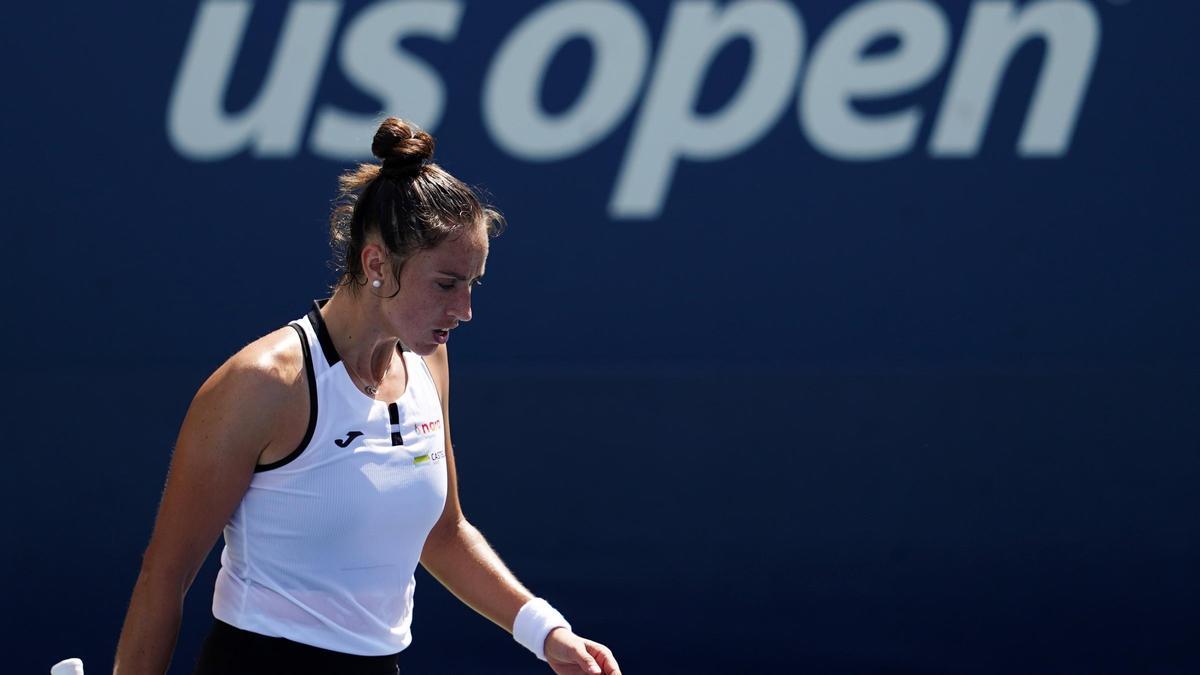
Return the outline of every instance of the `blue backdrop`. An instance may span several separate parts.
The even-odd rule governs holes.
[[[199,383],[240,346],[300,315],[331,281],[325,225],[338,173],[362,158],[382,111],[417,120],[438,137],[437,161],[490,195],[510,224],[494,245],[473,321],[451,344],[456,450],[464,509],[525,583],[561,608],[581,633],[611,645],[627,673],[831,673],[1200,672],[1200,495],[1200,331],[1196,175],[1195,6],[1139,0],[763,2],[410,2],[209,0],[185,3],[14,4],[2,25],[5,245],[8,255],[6,490],[7,672],[38,672],[71,654],[103,673],[110,663],[181,419]],[[420,571],[413,645],[401,657],[405,673],[549,672]],[[192,588],[172,672],[188,674],[208,624],[215,554]]]

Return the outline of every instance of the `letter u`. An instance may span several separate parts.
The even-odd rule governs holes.
[[[261,157],[284,157],[296,154],[341,10],[341,0],[300,0],[291,4],[263,86],[249,106],[238,114],[225,111],[223,101],[253,5],[252,0],[205,0],[199,9],[169,104],[167,130],[172,146],[184,157],[200,161],[216,161],[234,155],[249,145],[253,155]]]

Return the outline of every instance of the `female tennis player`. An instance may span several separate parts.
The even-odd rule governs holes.
[[[380,125],[371,149],[382,163],[364,164],[340,177],[341,195],[331,219],[332,243],[340,276],[330,299],[316,301],[306,316],[251,343],[218,368],[199,389],[182,424],[153,531],[120,636],[114,672],[120,675],[164,674],[169,664],[180,625],[183,598],[221,530],[226,540],[213,597],[214,623],[196,666],[197,675],[345,675],[398,673],[398,654],[410,644],[415,568],[418,562],[467,605],[508,631],[560,675],[621,673],[609,648],[574,634],[562,615],[522,586],[460,509],[449,425],[447,340],[451,331],[471,318],[471,291],[484,274],[489,241],[503,222],[471,189],[431,161],[435,141],[429,135],[393,117]]]

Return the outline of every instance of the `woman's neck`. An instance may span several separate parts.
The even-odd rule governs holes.
[[[364,296],[362,290],[357,297],[345,287],[339,287],[329,301],[320,309],[335,349],[342,360],[347,362],[357,376],[371,380],[368,384],[378,384],[388,371],[399,344],[398,336],[388,335],[379,330],[378,309],[378,300],[373,297]]]

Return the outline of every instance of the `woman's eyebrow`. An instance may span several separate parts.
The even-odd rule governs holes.
[[[436,273],[443,275],[448,276],[456,280],[461,281],[467,281],[467,278],[464,276],[453,272],[447,271],[440,271]],[[474,279],[477,282],[483,279],[485,275],[480,275]]]

